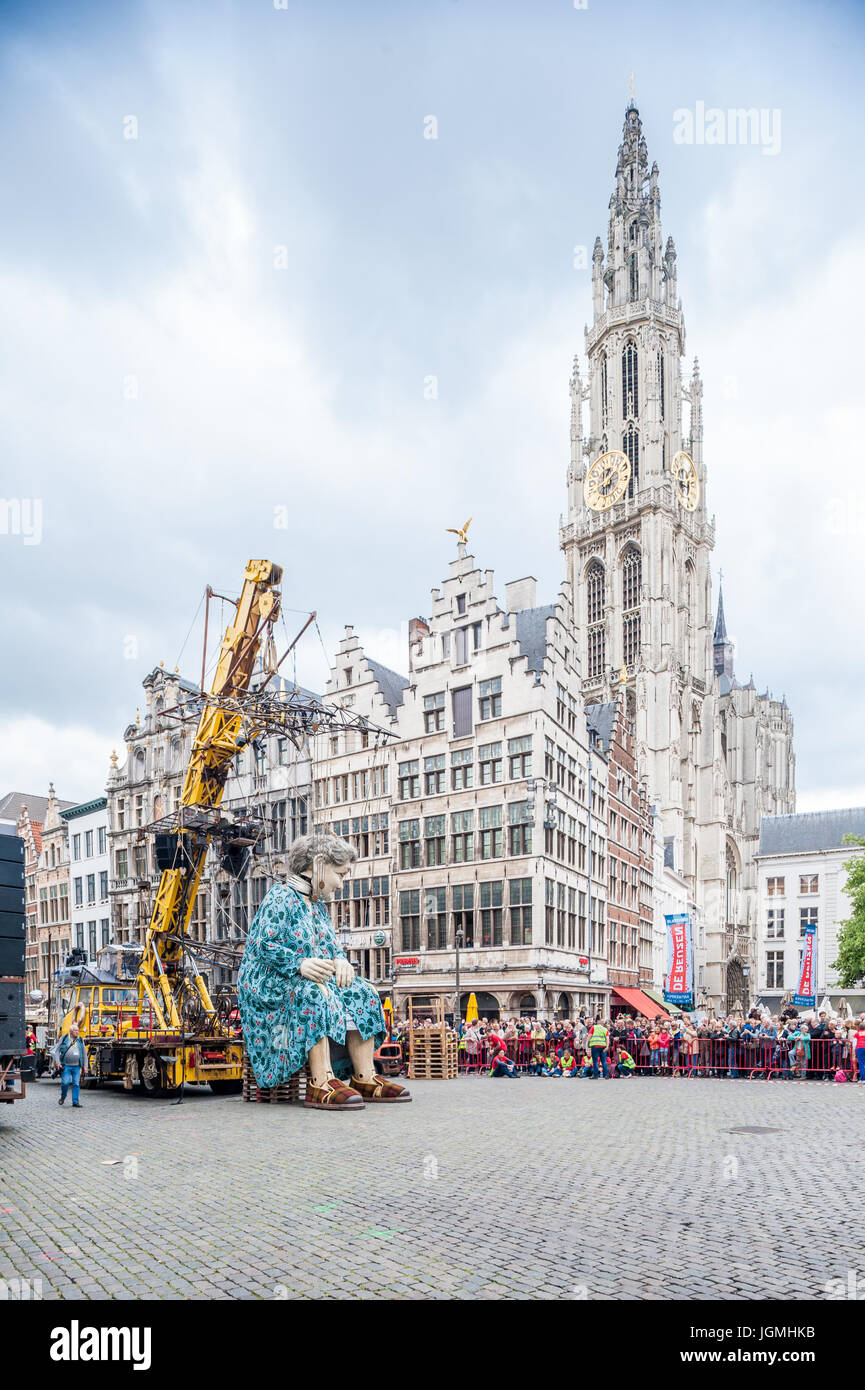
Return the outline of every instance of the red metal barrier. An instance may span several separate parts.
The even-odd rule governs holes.
[[[611,1042],[606,1058],[610,1074],[614,1072],[614,1057],[622,1049],[635,1061],[634,1075],[705,1076],[729,1079],[832,1079],[840,1068],[851,1081],[857,1078],[856,1052],[851,1042],[828,1039],[795,1040],[758,1038],[752,1042],[719,1036],[692,1040],[672,1041],[668,1049],[650,1049],[647,1038],[626,1037]],[[550,1069],[559,1065],[562,1044],[560,1040],[538,1041],[523,1037],[505,1041],[506,1052],[521,1074],[536,1074],[539,1065]],[[487,1038],[459,1050],[459,1072],[466,1074],[489,1075],[491,1063],[491,1046]],[[578,1075],[584,1074],[583,1057],[588,1048],[573,1046]]]

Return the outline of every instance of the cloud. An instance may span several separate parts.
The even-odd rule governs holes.
[[[5,721],[3,728],[3,774],[6,784],[5,790],[13,789],[34,794],[47,795],[49,783],[53,781],[57,795],[61,800],[85,800],[103,794],[109,770],[111,749],[117,748],[121,765],[125,757],[121,731],[116,739],[84,725],[59,724],[27,716]]]

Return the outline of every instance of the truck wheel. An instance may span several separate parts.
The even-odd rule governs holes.
[[[164,1094],[163,1077],[162,1069],[157,1059],[150,1054],[144,1058],[139,1067],[139,1083],[144,1093],[151,1098],[158,1098]]]

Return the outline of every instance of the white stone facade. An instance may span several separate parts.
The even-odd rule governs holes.
[[[805,926],[810,923],[816,924],[816,984],[817,1006],[827,994],[836,1008],[845,998],[856,1015],[865,1007],[865,987],[841,990],[833,963],[836,959],[840,924],[850,915],[851,905],[845,890],[845,863],[862,850],[843,842],[844,833],[865,835],[865,807],[846,810],[786,816],[763,824],[758,864],[759,926],[758,983],[760,996],[773,1008],[786,995],[798,991]]]
[[[86,949],[88,960],[95,960],[98,951],[111,940],[110,879],[110,860],[108,842],[108,817],[107,798],[103,796],[60,812],[67,826],[69,861],[70,948]]]
[[[365,885],[355,905],[336,904],[337,923],[350,932],[349,952],[378,929],[390,948],[397,1003],[437,994],[455,1000],[455,933],[464,933],[460,959],[462,1005],[471,991],[477,994],[482,1012],[572,1016],[582,1008],[606,1008],[609,997],[606,957],[606,759],[589,748],[568,586],[551,605],[537,607],[532,578],[507,585],[504,608],[496,597],[492,570],[479,570],[463,546],[441,588],[432,591],[431,619],[411,622],[407,679],[386,671],[367,657],[350,627],[337,657],[324,698],[340,700],[398,734],[398,742],[378,750],[361,748],[359,734],[344,736],[315,761],[315,820],[358,843],[356,825],[387,815],[387,827],[371,833],[351,877]],[[389,921],[372,885],[388,874]],[[593,803],[589,828],[589,761]]]

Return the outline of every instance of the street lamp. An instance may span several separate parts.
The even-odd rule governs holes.
[[[455,946],[455,977],[456,995],[454,1011],[454,1029],[458,1034],[461,1020],[460,973],[460,949],[464,941],[464,931],[459,927],[455,932],[454,942]]]

